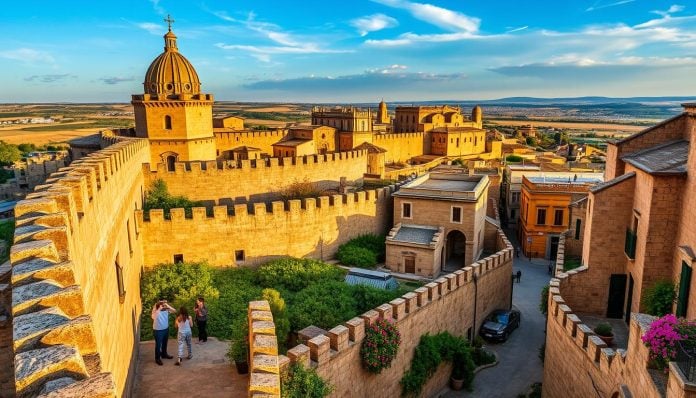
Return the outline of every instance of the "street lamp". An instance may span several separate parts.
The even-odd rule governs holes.
[[[471,336],[471,344],[473,347],[476,334],[476,328],[477,306],[477,288],[478,276],[475,270],[473,272],[473,276],[472,276],[474,284],[474,299],[473,316],[473,320]]]

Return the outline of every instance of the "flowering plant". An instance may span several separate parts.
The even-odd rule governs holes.
[[[384,369],[390,367],[392,362],[396,355],[401,341],[400,333],[393,323],[384,319],[379,319],[366,328],[366,335],[362,344],[360,352],[362,360],[363,367],[371,373],[379,374]]]
[[[693,345],[692,343],[696,340],[696,322],[687,321],[683,319],[678,319],[674,314],[667,314],[651,323],[649,329],[641,338],[644,343],[650,350],[650,357],[660,370],[666,371],[669,361],[674,360],[677,354],[677,343],[682,342],[689,347]]]

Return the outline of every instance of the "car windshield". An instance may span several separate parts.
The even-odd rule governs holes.
[[[492,321],[500,324],[505,325],[508,323],[509,319],[509,314],[505,313],[497,313],[499,314],[494,314],[492,317]]]

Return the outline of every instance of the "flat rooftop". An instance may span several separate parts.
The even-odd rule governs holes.
[[[536,183],[566,184],[573,184],[582,185],[599,183],[604,182],[602,178],[575,177],[567,176],[569,177],[551,176],[530,176],[526,178],[531,182]]]
[[[436,199],[471,201],[476,201],[480,195],[489,186],[489,178],[485,175],[475,175],[431,172],[417,178],[401,187],[393,196],[420,197],[424,197]]]

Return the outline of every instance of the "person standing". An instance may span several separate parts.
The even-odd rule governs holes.
[[[196,318],[196,322],[198,329],[198,335],[199,343],[203,343],[207,342],[207,317],[208,311],[205,305],[205,301],[203,297],[199,297],[196,302],[195,309]]]
[[[151,315],[153,322],[153,332],[155,340],[155,360],[158,365],[163,365],[161,358],[170,359],[174,358],[167,353],[167,349],[169,330],[169,313],[176,313],[176,310],[169,305],[166,300],[159,300],[152,309]]]
[[[516,274],[517,283],[520,283],[521,277],[521,270],[518,270]]]
[[[176,326],[178,330],[178,358],[175,365],[180,366],[184,355],[184,346],[186,346],[188,354],[187,359],[192,359],[192,348],[191,344],[192,336],[192,319],[189,315],[185,307],[182,306],[179,311],[176,321]]]

